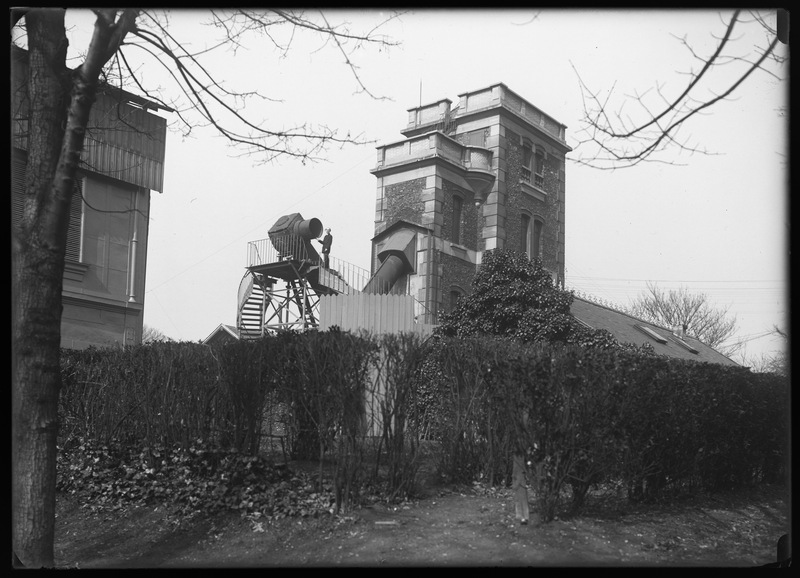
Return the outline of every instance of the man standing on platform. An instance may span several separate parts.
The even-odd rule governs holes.
[[[329,267],[329,256],[333,238],[331,234],[331,229],[327,228],[325,231],[325,235],[322,240],[316,239],[322,246],[322,251],[324,262],[324,266],[327,270]]]

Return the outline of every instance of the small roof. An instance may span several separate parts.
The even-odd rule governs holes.
[[[237,340],[240,339],[239,332],[235,326],[225,324],[221,324],[213,330],[209,336],[204,339],[202,343],[207,345],[219,342],[223,340],[232,338]]]
[[[606,329],[621,343],[632,343],[636,345],[650,344],[656,353],[676,358],[696,361],[738,366],[739,364],[699,340],[689,336],[681,337],[675,336],[671,330],[597,303],[592,302],[574,295],[571,311],[573,317],[594,329]]]

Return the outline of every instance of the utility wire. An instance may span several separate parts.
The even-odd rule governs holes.
[[[145,293],[148,294],[164,286],[214,256],[236,243],[239,243],[242,239],[251,235],[254,231],[263,230],[264,224],[262,223],[232,240],[228,243],[219,247],[219,249],[209,254],[190,265],[181,271],[170,277],[158,285],[147,290]],[[320,192],[332,183],[373,157],[365,157],[365,158],[314,191],[297,200],[293,203],[282,210],[282,214],[304,201]],[[273,220],[267,222],[275,222]]]

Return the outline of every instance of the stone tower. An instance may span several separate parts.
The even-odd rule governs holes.
[[[418,320],[434,324],[440,312],[449,311],[460,296],[470,293],[471,282],[484,251],[505,248],[540,258],[557,283],[564,284],[565,156],[571,149],[565,142],[566,127],[500,83],[460,95],[456,106],[448,99],[410,109],[402,140],[377,147],[377,166],[371,171],[377,178],[375,233],[372,243],[372,293],[409,293],[418,301]]]

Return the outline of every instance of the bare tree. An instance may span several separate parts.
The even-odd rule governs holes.
[[[722,20],[723,35],[716,37],[716,49],[709,55],[698,54],[684,37],[679,39],[699,68],[686,72],[686,82],[676,88],[661,85],[632,95],[615,95],[613,86],[605,95],[591,90],[578,75],[584,103],[584,110],[575,162],[595,168],[612,169],[631,167],[646,161],[672,163],[672,155],[664,155],[669,151],[709,154],[700,144],[683,137],[681,131],[693,117],[708,113],[711,108],[728,99],[751,75],[761,72],[777,78],[782,65],[788,60],[788,50],[782,50],[780,44],[788,44],[788,11],[780,9],[767,15],[737,10]],[[750,29],[750,33],[763,32],[761,42],[742,46],[740,34],[741,29]],[[718,77],[715,72],[735,70],[732,76]]]
[[[744,365],[748,366],[753,371],[761,373],[773,373],[785,377],[789,377],[789,361],[787,356],[788,340],[788,335],[786,331],[782,330],[777,326],[773,326],[773,329],[769,333],[782,339],[782,349],[768,353],[763,353],[758,356],[749,356],[745,354],[742,355]]]
[[[763,353],[759,356],[745,356],[743,362],[747,366],[753,371],[759,373],[773,373],[782,376],[788,376],[788,365],[785,352],[780,351],[771,353]]]
[[[708,296],[703,293],[693,293],[684,287],[674,290],[663,291],[654,283],[647,282],[647,291],[642,292],[630,306],[630,310],[633,315],[654,323],[684,332],[728,356],[737,352],[742,347],[741,342],[730,345],[723,345],[736,331],[736,317],[728,315],[728,308],[715,308],[710,304]]]
[[[99,89],[107,85],[136,92],[175,111],[185,134],[201,126],[212,127],[245,153],[258,153],[264,162],[284,155],[304,162],[321,158],[328,146],[360,143],[359,137],[341,136],[335,130],[301,124],[287,128],[249,117],[245,105],[253,99],[270,100],[256,91],[234,91],[226,86],[220,74],[206,67],[204,59],[211,52],[238,47],[262,34],[287,54],[296,34],[313,33],[340,55],[352,74],[357,90],[368,92],[352,59],[355,51],[369,44],[383,49],[394,44],[374,29],[358,33],[346,24],[331,25],[324,14],[280,10],[266,11],[239,10],[211,12],[211,24],[223,33],[219,42],[207,50],[192,52],[170,34],[169,14],[133,9],[94,9],[93,34],[77,66],[68,66],[64,8],[11,10],[12,41],[27,45],[29,64],[26,95],[29,105],[28,160],[25,185],[25,203],[21,222],[12,237],[12,547],[15,558],[25,567],[50,567],[54,563],[55,487],[58,417],[61,299],[70,205],[90,113]],[[161,66],[173,83],[164,89],[146,84],[141,71],[147,66]],[[141,67],[133,56],[150,58]]]
[[[142,343],[145,344],[164,341],[171,341],[171,339],[159,329],[144,325],[142,332]]]

